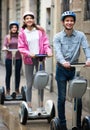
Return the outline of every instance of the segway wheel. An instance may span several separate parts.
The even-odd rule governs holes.
[[[26,100],[26,86],[22,86],[21,90],[22,98],[25,102]]]
[[[56,117],[52,119],[50,123],[50,130],[61,130],[60,125],[60,121],[58,117]]]
[[[20,110],[19,111],[19,115],[20,123],[24,125],[27,123],[28,116],[28,112],[26,106],[25,108],[24,104],[22,104]]]
[[[1,87],[0,90],[0,104],[4,105],[2,104],[4,104],[5,95],[5,91],[4,87]]]
[[[52,110],[50,115],[51,116],[47,119],[49,124],[51,121],[55,116],[55,105],[53,104]]]
[[[82,121],[82,130],[90,130],[90,116],[85,116]]]

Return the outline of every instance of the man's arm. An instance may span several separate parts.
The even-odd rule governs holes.
[[[86,57],[86,66],[89,67],[90,67],[90,46],[87,40],[87,38],[83,32],[82,42],[82,46]]]
[[[59,34],[56,34],[53,40],[54,44],[53,43],[55,52],[56,55],[56,58],[57,62],[61,63],[61,64],[65,62],[66,62],[61,51],[61,46],[59,36]]]

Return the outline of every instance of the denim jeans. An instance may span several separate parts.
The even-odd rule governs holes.
[[[6,90],[10,90],[10,81],[12,73],[12,60],[10,59],[6,59],[5,61],[6,75],[5,81],[6,85]],[[20,79],[20,73],[22,65],[22,59],[17,59],[15,63],[15,89],[18,90],[19,89]]]
[[[58,97],[57,107],[58,109],[58,116],[60,120],[61,125],[66,125],[65,108],[66,94],[67,81],[72,80],[74,78],[75,72],[75,68],[71,69],[73,70],[66,69],[62,66],[59,66],[57,63],[56,70],[56,79],[57,83]],[[77,108],[77,124],[78,126],[81,125],[81,115],[82,107],[82,103],[81,99],[78,99],[78,101],[77,105],[78,103]]]

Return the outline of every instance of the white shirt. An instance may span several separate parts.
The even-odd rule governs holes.
[[[26,28],[24,31],[25,31],[26,36],[28,43],[29,49],[31,54],[39,54],[39,36],[38,32],[35,28],[31,30],[31,31]]]

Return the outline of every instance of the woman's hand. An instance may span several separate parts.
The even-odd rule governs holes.
[[[36,27],[38,30],[45,31],[44,28],[39,25],[36,25]]]
[[[31,53],[30,52],[30,57],[33,58],[35,58],[35,54]]]
[[[52,53],[47,53],[47,55],[48,57],[52,57],[53,56]]]
[[[2,51],[6,51],[7,49],[5,45],[2,49]]]

